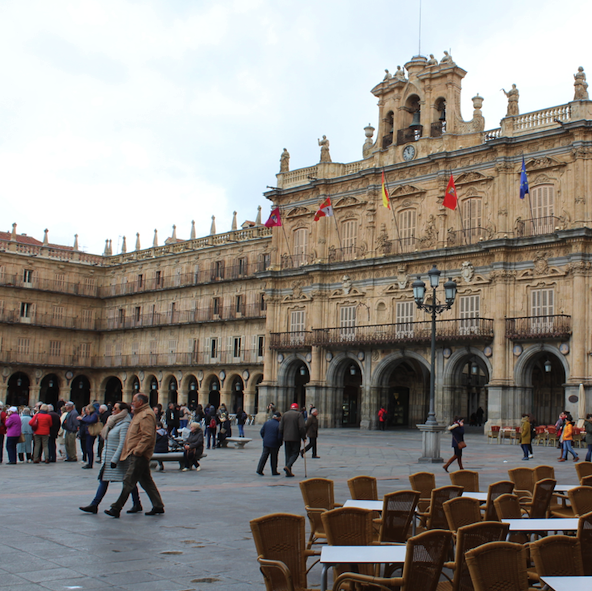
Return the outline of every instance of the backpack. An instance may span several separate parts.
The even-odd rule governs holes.
[[[215,430],[217,427],[216,419],[212,417],[210,421],[209,426],[210,429]]]

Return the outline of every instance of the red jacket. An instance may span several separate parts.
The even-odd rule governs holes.
[[[29,425],[33,428],[35,435],[49,435],[53,423],[51,415],[45,412],[41,412],[36,413],[33,418],[29,421]]]

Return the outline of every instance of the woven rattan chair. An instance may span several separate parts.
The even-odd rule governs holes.
[[[547,536],[529,544],[530,556],[534,563],[534,572],[529,572],[530,578],[540,582],[540,577],[549,576],[584,576],[584,568],[582,558],[580,540],[576,537],[561,535]]]
[[[516,468],[508,470],[509,479],[515,484],[514,493],[515,494],[522,498],[532,498],[534,487],[534,470],[530,468]]]
[[[534,481],[535,483],[540,480],[547,478],[555,479],[555,474],[554,467],[547,465],[541,465],[534,468]]]
[[[578,479],[581,482],[584,477],[592,476],[592,462],[584,461],[577,463],[575,467]]]
[[[577,537],[580,542],[583,562],[584,566],[584,574],[587,576],[592,576],[592,512],[582,515],[581,515],[578,522],[578,528]]]
[[[250,522],[252,532],[260,565],[260,569],[264,579],[266,591],[307,591],[307,576],[306,564],[307,558],[315,553],[306,549],[305,519],[301,516],[281,513],[277,513],[261,517]]]
[[[580,481],[580,484],[583,486],[592,486],[592,474],[591,476],[587,476],[583,477]]]
[[[475,591],[534,591],[533,587],[529,587],[527,568],[527,560],[528,552],[526,548],[520,544],[509,542],[500,541],[485,544],[466,552],[466,560]]]
[[[448,529],[448,524],[443,507],[443,503],[451,499],[461,496],[463,491],[462,487],[452,485],[434,489],[431,494],[430,505],[426,512],[416,512],[420,523],[427,530],[436,529]]]
[[[335,580],[332,591],[340,591],[346,582],[371,584],[373,589],[380,589],[388,591],[392,589],[398,589],[402,591],[436,591],[446,555],[449,550],[452,536],[450,531],[434,530],[425,532],[409,539],[406,545],[406,556],[401,577],[390,578],[367,576],[355,573],[344,573]]]
[[[547,518],[548,516],[550,503],[553,496],[553,492],[556,484],[556,481],[552,479],[543,479],[535,484],[533,496],[531,501],[527,501],[523,498],[519,499],[521,504],[531,519],[540,518]]]
[[[496,522],[480,522],[460,527],[457,532],[456,549],[454,562],[444,563],[446,568],[453,570],[453,579],[448,581],[441,581],[438,586],[438,591],[473,591],[473,586],[467,566],[465,556],[466,552],[474,548],[490,542],[506,540],[505,539],[509,531],[509,525]]]
[[[310,534],[307,546],[309,550],[314,543],[321,543],[326,537],[321,517],[321,515],[324,511],[331,510],[342,505],[334,503],[334,484],[332,480],[321,478],[314,478],[301,481],[300,487],[310,525]]]
[[[415,491],[398,491],[384,495],[383,504],[382,517],[380,521],[380,528],[379,539],[380,543],[391,542],[404,543],[407,539],[409,535],[409,531],[420,496],[419,492]]]
[[[450,478],[452,485],[461,486],[464,488],[464,492],[479,492],[479,474],[475,471],[467,470],[463,469],[450,473]]]
[[[504,494],[512,494],[514,489],[514,483],[510,481],[499,481],[490,485],[489,486],[487,499],[484,510],[483,521],[499,521],[495,508],[494,503],[495,499]]]
[[[448,527],[451,531],[456,532],[461,527],[480,522],[481,518],[480,501],[469,497],[463,497],[461,496],[447,501],[443,503],[443,509],[448,523]]]
[[[493,503],[499,520],[517,519],[521,519],[525,513],[524,509],[521,508],[519,497],[513,494],[503,494],[495,499]],[[522,544],[528,542],[528,536],[523,533],[518,532],[510,534],[509,541],[510,541]]]
[[[377,483],[377,479],[369,476],[357,476],[348,480],[347,482],[352,499],[361,500],[378,500]]]
[[[592,487],[588,486],[579,486],[568,491],[568,496],[571,506],[573,509],[573,516],[579,517],[592,511]]]
[[[429,506],[432,492],[436,487],[434,474],[427,472],[419,472],[409,476],[410,485],[412,489],[420,493],[420,500],[418,504],[418,510],[423,512],[426,511]]]

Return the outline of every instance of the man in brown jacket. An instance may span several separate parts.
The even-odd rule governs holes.
[[[156,442],[156,417],[148,402],[148,396],[139,393],[134,396],[132,404],[134,409],[133,419],[128,429],[120,460],[123,461],[129,458],[129,464],[123,482],[123,487],[120,496],[105,513],[117,519],[133,488],[139,483],[148,495],[153,505],[151,510],[144,515],[155,515],[164,513],[164,505],[159,492],[152,478],[150,468],[150,462]]]
[[[300,452],[301,458],[310,449],[312,448],[312,459],[318,459],[321,457],[317,455],[318,422],[317,416],[319,411],[316,408],[312,408],[309,416],[306,422],[306,434],[309,439],[309,443]]]

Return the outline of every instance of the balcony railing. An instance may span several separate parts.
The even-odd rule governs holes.
[[[26,324],[36,326],[70,329],[89,330],[96,330],[97,326],[97,322],[93,319],[84,319],[77,317],[62,315],[56,315],[52,313],[34,313],[26,317],[21,317],[20,310],[8,310],[0,312],[0,323],[15,324]]]
[[[363,248],[354,246],[345,247],[334,249],[330,249],[328,259],[329,263],[337,262],[350,261],[359,259],[363,258],[365,252]]]
[[[454,231],[449,229],[447,238],[448,240],[448,245],[453,246],[461,246],[471,244],[475,244],[493,238],[493,230],[479,226],[467,228]]]
[[[274,350],[284,350],[293,349],[291,350],[305,349],[311,346],[313,333],[309,331],[292,331],[294,332],[272,333],[270,334],[269,347]]]
[[[15,364],[44,366],[61,367],[94,367],[93,358],[89,357],[85,357],[78,355],[54,355],[44,352],[22,352],[9,350],[0,352],[0,362]]]
[[[7,286],[23,288],[85,296],[97,297],[98,290],[95,284],[88,285],[84,283],[74,283],[61,280],[39,278],[34,275],[30,282],[25,282],[20,274],[19,275],[6,273],[0,273],[0,286]]]
[[[303,266],[312,264],[314,260],[314,255],[310,254],[299,254],[291,256],[287,255],[282,255],[281,260],[281,269],[295,269]]]
[[[513,340],[526,340],[559,339],[568,338],[571,334],[571,316],[562,314],[557,315],[537,316],[510,318],[506,318],[506,338]]]
[[[555,232],[562,227],[562,222],[558,217],[552,216],[546,216],[542,217],[529,219],[518,219],[516,225],[516,232],[518,237],[527,236],[534,236],[554,233]]]

